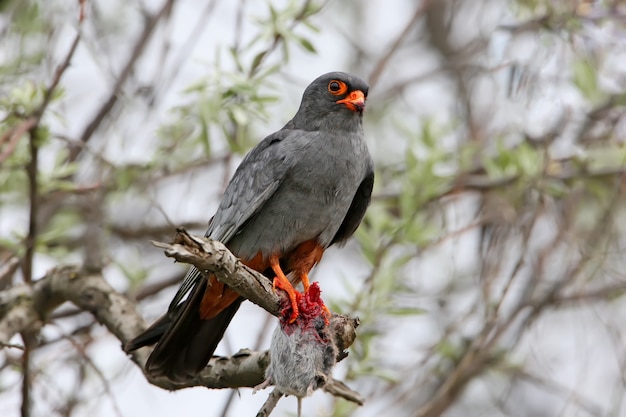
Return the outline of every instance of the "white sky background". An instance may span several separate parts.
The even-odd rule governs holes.
[[[532,135],[542,135],[567,111],[572,115],[567,124],[573,129],[585,104],[577,91],[569,86],[569,74],[556,53],[533,38],[512,38],[506,33],[493,32],[496,26],[514,21],[504,2],[490,1],[486,7],[468,9],[465,22],[456,22],[459,44],[465,38],[492,33],[483,65],[494,69],[490,78],[485,78],[474,97],[479,116],[492,131],[512,132],[523,129]],[[320,33],[299,29],[317,48],[316,56],[291,47],[291,60],[274,79],[282,101],[272,105],[270,121],[253,126],[259,139],[281,127],[296,111],[304,87],[321,73],[336,70],[348,70],[366,78],[414,12],[413,0],[363,0],[357,25],[339,1],[333,1],[313,21],[320,29]],[[624,316],[623,308],[602,307],[602,315],[594,308],[551,314],[534,327],[514,354],[522,361],[558,382],[565,392],[575,389],[584,394],[580,401],[603,405],[615,400],[613,387],[619,376],[610,325],[598,326],[599,318],[611,309],[611,320],[618,321]],[[185,61],[158,63],[162,44],[152,45],[132,77],[149,86],[157,73],[178,71],[164,98],[151,110],[141,96],[125,90],[121,118],[90,143],[109,159],[143,164],[151,158],[149,150],[158,127],[168,120],[170,108],[187,100],[182,91],[213,68],[217,47],[231,44],[237,1],[219,1]],[[469,232],[421,256],[417,264],[407,268],[407,282],[425,294],[417,302],[427,313],[387,328],[379,347],[391,374],[419,362],[424,348],[437,341],[446,320],[463,313],[472,299],[471,291],[463,292],[442,308],[437,299],[452,279],[465,276],[464,286],[472,288],[476,237]],[[152,386],[120,350],[119,343],[102,329],[102,342],[93,345],[90,355],[109,380],[123,373],[110,384],[112,396],[106,395],[96,374],[90,377],[95,399],[87,403],[82,415],[95,417],[116,415],[111,398],[123,416],[218,416],[230,391],[195,388],[170,393]],[[142,17],[122,1],[97,2],[104,19],[123,27],[119,34],[99,43],[97,34],[89,30],[62,82],[66,92],[61,109],[65,122],[52,122],[55,129],[70,137],[77,137],[109,91],[142,25]],[[390,62],[379,84],[369,92],[368,109],[387,114],[388,122],[366,127],[367,140],[377,163],[388,164],[402,160],[406,144],[399,140],[392,123],[400,119],[405,126],[417,129],[425,117],[442,124],[453,121],[454,102],[449,83],[442,77],[434,77],[407,90],[389,109],[381,109],[376,100],[392,82],[431,71],[439,60],[428,49],[405,48]],[[160,211],[144,196],[132,201],[120,201],[110,208],[119,219],[142,212],[147,221],[164,222],[163,212],[174,222],[209,219],[217,205],[222,185],[222,173],[213,170],[190,178],[189,185],[172,183],[152,192],[152,198],[159,202]],[[313,278],[320,281],[326,297],[350,296],[342,280],[353,282],[354,288],[369,271],[354,242],[341,249],[329,249]],[[243,304],[217,353],[229,353],[254,344],[265,316],[258,308]],[[497,67],[515,61],[532,67],[546,89],[531,91],[523,98],[505,98],[506,72]],[[179,0],[167,30],[172,51],[181,48],[205,4],[196,0]],[[479,382],[469,386],[463,401],[445,415],[466,416],[468,410],[477,410],[477,415],[500,415],[482,405],[501,382],[496,375],[488,375]],[[110,249],[117,262],[139,262],[161,266],[151,272],[150,278],[155,280],[178,267],[162,257],[159,251],[147,246]],[[554,395],[528,387],[517,389],[516,400],[531,405],[536,402],[537,416],[568,415],[568,408]],[[51,348],[38,353],[37,361],[48,365],[50,392],[71,390],[73,377],[65,371],[54,372],[60,353]],[[253,396],[250,389],[241,389],[229,416],[254,416],[270,391],[262,391]],[[476,202],[468,195],[449,208],[450,227],[462,227],[472,221]],[[370,401],[355,416],[408,415],[411,410],[401,409],[389,398]],[[319,393],[304,401],[304,416],[329,415],[327,394]],[[0,235],[7,235],[26,224],[26,213],[4,212],[0,216]],[[16,379],[3,378],[3,385],[16,383],[15,397],[0,396],[0,416],[18,416],[19,392]],[[253,16],[267,14],[266,2],[247,1],[243,40],[255,33],[252,26]],[[144,314],[149,321],[165,311],[171,293],[166,292],[145,304]],[[353,68],[353,52],[344,34],[371,54],[369,67]],[[56,65],[74,36],[74,28],[66,21],[51,68]],[[373,378],[349,385],[366,395],[378,392],[384,386]],[[113,265],[104,271],[108,280],[122,290],[127,281]],[[282,399],[273,416],[296,412],[295,398]],[[34,276],[40,276],[57,261],[38,257]],[[624,72],[623,50],[607,61],[615,72]],[[575,152],[564,136],[553,151],[563,153]],[[443,134],[442,143],[453,148],[459,138]],[[462,333],[470,338],[475,330],[470,319]],[[74,10],[75,2],[58,2],[53,6]],[[156,11],[161,2],[144,1]],[[85,183],[91,182],[89,170],[85,171]],[[343,365],[339,365],[335,377],[341,377]],[[229,70],[223,51],[224,70]],[[56,335],[56,328],[45,330]],[[269,345],[269,331],[264,346]]]

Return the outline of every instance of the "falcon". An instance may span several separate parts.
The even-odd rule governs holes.
[[[284,290],[289,297],[292,312],[289,321],[295,322],[299,313],[294,286],[301,282],[305,295],[309,288],[309,272],[321,260],[325,250],[335,244],[341,244],[351,237],[361,222],[369,205],[374,181],[374,166],[364,138],[362,118],[369,87],[365,81],[349,73],[331,72],[318,77],[305,89],[298,112],[283,128],[265,138],[245,156],[226,188],[217,211],[210,222],[205,236],[223,243],[246,265],[273,280],[274,287]],[[206,366],[243,299],[233,290],[215,278],[191,266],[185,277],[166,314],[125,346],[127,352],[155,343],[155,347],[146,363],[146,372],[153,377],[165,376],[174,381],[184,381],[193,377]]]

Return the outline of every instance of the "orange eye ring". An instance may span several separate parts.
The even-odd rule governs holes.
[[[343,82],[338,80],[331,80],[328,85],[328,92],[333,95],[338,96],[342,95],[346,93],[348,89],[347,85]]]

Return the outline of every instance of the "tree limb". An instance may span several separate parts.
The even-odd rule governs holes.
[[[192,264],[202,271],[208,271],[216,275],[219,280],[227,285],[244,297],[263,308],[271,314],[277,316],[279,312],[280,297],[273,291],[271,282],[263,275],[247,267],[226,248],[222,243],[206,238],[202,238],[188,234],[185,229],[179,228],[173,244],[169,244],[152,241],[152,245],[165,249],[165,255],[175,259],[180,262]]]
[[[10,346],[12,337],[21,332],[37,330],[49,320],[53,311],[66,301],[70,301],[82,310],[89,312],[124,344],[146,328],[145,322],[137,312],[134,302],[112,288],[99,272],[90,271],[75,265],[67,265],[52,269],[42,278],[29,285],[18,285],[0,293],[0,346]],[[165,248],[166,255],[180,261],[191,263],[203,271],[209,271],[242,295],[274,315],[278,315],[280,298],[273,290],[269,279],[245,266],[221,243],[208,239],[190,235],[180,228],[173,244],[153,242],[156,246]],[[269,363],[269,353],[243,349],[229,357],[213,357],[203,372],[193,379],[182,383],[176,383],[164,378],[153,378],[146,376],[150,383],[165,389],[174,390],[195,386],[204,386],[208,388],[227,388],[254,387],[265,380],[265,369]],[[338,350],[338,360],[345,358],[345,350],[354,342],[359,321],[355,318],[333,314],[330,324]],[[363,399],[359,394],[348,389],[339,390],[333,389],[344,385],[337,382],[326,391],[361,404]],[[132,359],[143,371],[150,348],[142,348],[132,354]]]
[[[91,120],[85,127],[80,137],[79,141],[83,143],[87,143],[105,118],[113,108],[117,102],[123,86],[130,75],[136,63],[145,50],[152,35],[155,31],[157,24],[162,18],[170,13],[174,3],[174,0],[166,0],[158,12],[151,16],[147,16],[143,30],[136,42],[128,59],[110,92],[109,96],[96,113]],[[76,160],[82,149],[81,147],[76,147],[71,150],[68,160],[72,161]]]

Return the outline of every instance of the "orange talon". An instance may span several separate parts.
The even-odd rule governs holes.
[[[291,323],[295,322],[299,314],[297,298],[295,289],[283,272],[280,266],[277,256],[274,255],[270,257],[270,265],[276,276],[273,281],[273,290],[281,289],[287,293],[293,311],[290,318],[288,322]]]
[[[308,291],[310,286],[308,275],[306,272],[301,275],[301,279],[303,287],[303,292],[305,295]]]
[[[325,304],[322,307],[323,311],[324,319],[326,325],[329,325],[332,314],[331,312]]]

